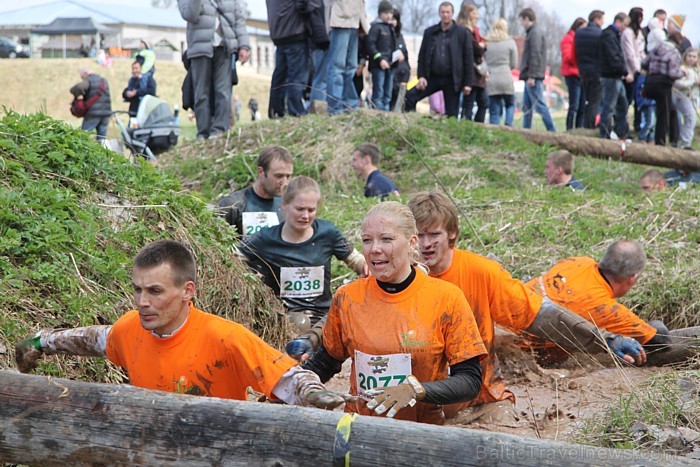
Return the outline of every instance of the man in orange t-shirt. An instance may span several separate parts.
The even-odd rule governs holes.
[[[664,337],[670,331],[659,321],[645,322],[616,299],[624,296],[636,283],[646,263],[646,258],[643,248],[638,242],[631,240],[618,240],[611,244],[599,263],[588,257],[571,257],[560,261],[546,273],[529,281],[527,286],[555,302],[571,310],[600,328],[635,339],[642,344],[664,344]]]
[[[147,245],[137,253],[132,276],[135,303],[139,309],[125,313],[113,326],[93,326],[64,330],[43,330],[16,346],[16,358],[20,371],[29,372],[43,354],[63,354],[106,357],[126,370],[133,386],[179,393],[245,400],[248,385],[256,391],[291,404],[332,408],[346,402],[344,396],[326,390],[315,374],[298,366],[296,362],[268,345],[241,325],[198,310],[191,302],[195,292],[196,265],[192,254],[180,243],[170,240],[160,240]]]
[[[450,413],[465,407],[506,400],[515,401],[514,395],[505,387],[493,346],[495,324],[517,333],[525,332],[554,340],[557,344],[567,348],[582,348],[594,353],[605,350],[604,340],[611,348],[619,350],[628,362],[642,363],[645,355],[640,345],[630,339],[623,339],[608,333],[601,334],[587,322],[569,311],[556,307],[550,300],[545,300],[512,276],[496,262],[470,252],[454,248],[459,231],[459,218],[455,207],[447,197],[437,192],[423,192],[413,197],[407,204],[415,216],[418,229],[419,245],[423,264],[429,267],[431,276],[445,280],[458,286],[463,292],[472,309],[489,356],[481,361],[483,381],[481,392],[477,398],[463,405],[452,407]]]

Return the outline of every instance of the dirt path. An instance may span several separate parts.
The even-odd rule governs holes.
[[[608,408],[621,397],[625,397],[633,386],[648,380],[652,374],[663,374],[669,370],[661,368],[650,368],[616,367],[611,358],[603,356],[599,362],[584,354],[575,354],[567,358],[555,369],[542,368],[529,353],[513,345],[508,338],[500,342],[498,351],[502,369],[509,388],[516,396],[515,411],[518,419],[498,417],[484,417],[472,422],[470,413],[462,412],[447,421],[448,425],[459,426],[513,434],[525,437],[567,441],[576,433],[583,420],[593,417],[606,417]],[[342,371],[327,384],[330,389],[345,392],[349,389],[350,360],[344,363]]]

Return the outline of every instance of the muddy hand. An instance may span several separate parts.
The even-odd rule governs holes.
[[[37,334],[18,343],[15,347],[15,355],[17,366],[20,372],[24,373],[28,373],[37,367],[37,362],[43,355],[40,343],[40,333]]]
[[[643,365],[646,361],[646,354],[640,343],[634,339],[616,334],[616,337],[607,339],[607,343],[610,349],[621,359],[631,364]]]
[[[413,407],[417,402],[425,397],[426,393],[425,389],[415,377],[411,375],[407,379],[408,383],[400,384],[396,386],[366,391],[365,395],[374,398],[366,404],[368,409],[373,410],[378,414],[382,414],[387,412],[386,416],[391,419],[401,410],[406,407]]]
[[[346,402],[353,402],[357,400],[358,397],[347,394],[343,394],[327,390],[317,390],[309,393],[305,401],[305,405],[324,409],[331,410],[341,405]]]

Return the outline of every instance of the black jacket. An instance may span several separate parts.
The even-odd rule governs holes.
[[[474,71],[473,48],[471,34],[463,27],[454,22],[448,33],[450,40],[450,45],[454,84],[456,93],[466,86],[472,86],[474,79]],[[440,31],[441,27],[440,23],[430,27],[425,30],[420,50],[419,52],[417,74],[418,78],[424,78],[430,81],[432,52],[436,44],[435,37]]]
[[[129,80],[127,86],[123,91],[122,96],[126,102],[130,102],[129,113],[136,116],[141,99],[146,95],[156,95],[156,84],[154,79],[151,74],[147,74],[138,79],[132,76]],[[134,89],[138,93],[133,97],[129,98],[126,96],[126,92]]]
[[[305,40],[309,37],[309,26],[308,21],[310,12],[322,6],[321,0],[309,0],[305,1],[289,0],[266,0],[268,15],[268,22],[271,39],[276,46],[285,45]]]
[[[386,60],[390,66],[392,62],[392,53],[396,50],[397,46],[396,38],[393,26],[387,23],[377,21],[372,24],[366,42],[369,59],[369,70],[379,69],[381,60]]]
[[[601,29],[597,24],[590,22],[586,27],[578,29],[575,33],[574,40],[575,52],[580,74],[589,74],[600,73],[599,54],[599,49],[601,45]],[[624,61],[621,63],[624,65]]]
[[[599,59],[601,77],[610,78],[615,78],[619,79],[627,74],[620,38],[621,34],[612,24],[602,31],[600,38]]]

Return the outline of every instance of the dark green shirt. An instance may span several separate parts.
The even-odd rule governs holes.
[[[265,226],[270,226],[275,225],[273,216],[269,215],[264,215],[254,216],[252,213],[275,213],[277,218],[276,225],[282,221],[282,201],[281,197],[276,197],[272,199],[268,199],[262,198],[256,194],[252,186],[236,191],[219,200],[217,204],[217,215],[224,218],[226,222],[235,227],[238,233],[244,236],[250,236]],[[244,213],[251,213],[245,216]]]
[[[314,322],[327,314],[332,298],[330,285],[331,277],[331,257],[335,256],[338,260],[344,260],[352,253],[353,247],[339,230],[330,222],[316,219],[312,225],[314,232],[311,238],[305,242],[296,244],[284,241],[281,236],[283,224],[262,230],[244,241],[241,250],[246,256],[252,268],[261,273],[264,281],[282,300],[289,311],[299,311],[308,310],[312,312]]]

